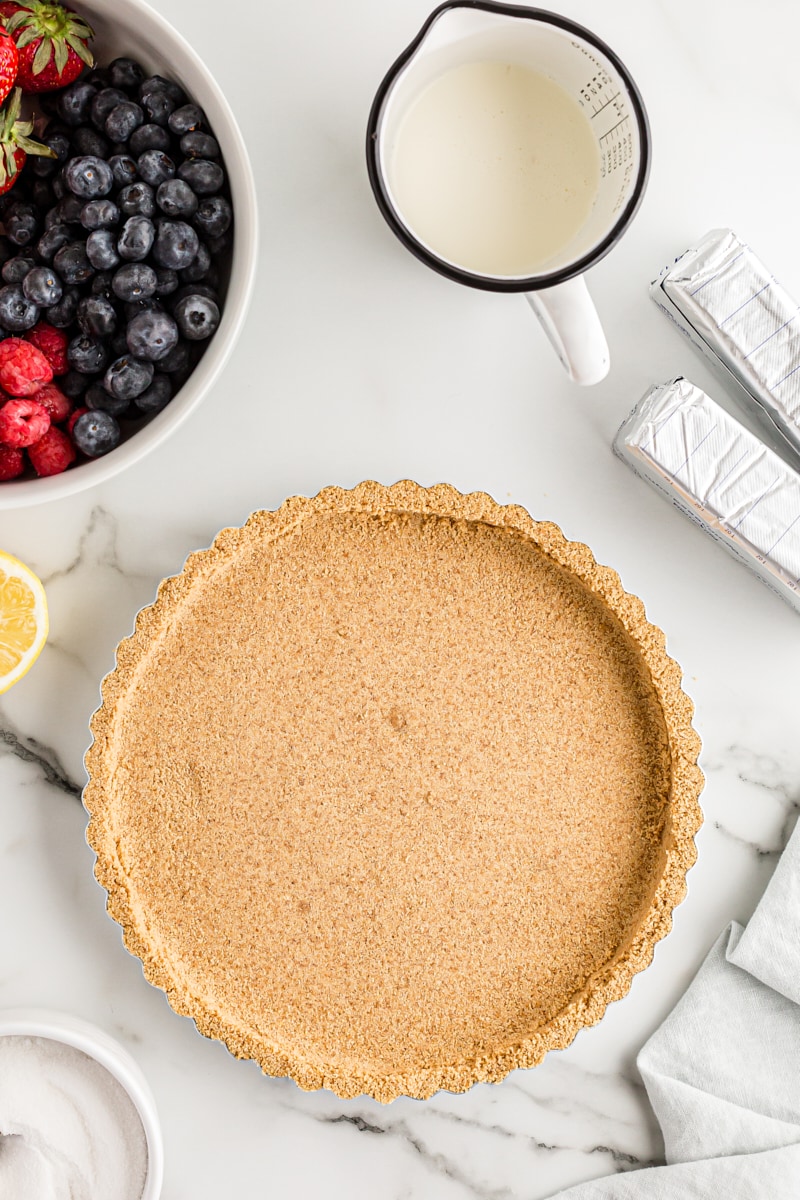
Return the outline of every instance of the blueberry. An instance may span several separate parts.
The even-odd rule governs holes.
[[[191,347],[189,342],[180,339],[171,351],[160,360],[158,365],[160,371],[179,374],[188,371],[191,359]]]
[[[108,87],[96,92],[91,105],[91,121],[98,130],[103,130],[108,117],[116,106],[122,103],[128,103],[129,97],[118,88]]]
[[[0,220],[13,204],[16,203],[19,198],[18,193],[7,194],[7,193],[0,196]]]
[[[21,284],[28,273],[37,265],[35,259],[28,255],[18,255],[7,260],[0,271],[3,281],[7,284]]]
[[[143,69],[136,60],[126,57],[119,57],[110,63],[108,70],[111,86],[118,89],[134,92],[141,86],[145,78]]]
[[[86,254],[89,261],[96,270],[108,271],[119,265],[121,260],[117,250],[117,239],[115,231],[108,229],[99,229],[92,232],[86,240]]]
[[[57,117],[57,97],[52,93],[43,93],[37,97],[37,102],[41,109],[42,113],[48,117],[53,119]],[[3,16],[4,24],[8,16]]]
[[[69,398],[74,400],[82,397],[91,381],[91,376],[85,374],[71,369],[64,375],[59,377],[58,383],[61,389]]]
[[[80,416],[73,427],[72,437],[76,447],[89,457],[99,457],[113,450],[119,443],[121,436],[120,428],[115,418],[109,413],[99,410],[92,410]]]
[[[55,271],[45,266],[36,266],[27,274],[22,284],[22,291],[27,300],[42,308],[48,308],[58,303],[63,294],[63,287],[61,281]]]
[[[123,188],[117,196],[117,202],[122,213],[126,216],[139,215],[152,218],[156,210],[154,189],[148,184],[143,182],[136,182]]]
[[[81,224],[84,203],[79,197],[69,194],[62,199],[51,212],[54,223],[75,224]],[[45,226],[49,227],[50,222],[46,219]],[[49,212],[48,217],[52,216]]]
[[[144,392],[151,384],[154,374],[154,368],[152,362],[140,360],[128,354],[120,357],[111,364],[106,372],[103,383],[107,391],[116,398],[130,400]]]
[[[46,212],[44,219],[44,228],[46,232],[48,230],[53,226],[60,223],[66,223],[59,220],[59,215],[56,211],[58,204],[55,205],[55,206]],[[59,201],[60,204],[63,201]]]
[[[91,231],[102,229],[110,229],[116,227],[120,220],[120,212],[114,201],[104,198],[88,201],[81,210],[81,224],[86,230]]]
[[[40,212],[47,210],[56,203],[52,188],[52,180],[45,178],[40,178],[32,181],[33,185],[30,192],[31,200],[34,205]]]
[[[4,235],[0,235],[0,267],[17,253],[17,248],[11,244],[9,240]]]
[[[180,272],[180,278],[182,283],[196,283],[207,279],[212,272],[212,263],[210,251],[205,244],[200,243],[196,257],[191,264]]]
[[[179,279],[177,273],[173,270],[160,267],[156,269],[157,284],[156,282],[156,295],[160,297],[165,297],[175,292],[179,285]]]
[[[228,255],[233,249],[234,242],[233,237],[229,232],[220,235],[216,238],[208,238],[207,243],[211,252],[211,258],[218,259]]]
[[[112,337],[110,343],[110,349],[115,358],[123,356],[128,353],[126,333],[124,329],[119,329]]]
[[[36,210],[33,205],[22,202],[17,202],[8,209],[4,216],[5,232],[11,242],[18,246],[25,246],[35,239],[39,231],[39,222]]]
[[[133,261],[142,261],[148,256],[155,240],[155,227],[150,219],[139,214],[128,218],[123,226],[117,242],[117,250],[122,258]]]
[[[143,313],[163,313],[165,310],[157,297],[149,297],[131,302],[127,302],[123,305],[125,320],[128,324]],[[127,352],[128,346],[126,340],[124,349],[121,353]]]
[[[209,299],[219,306],[219,298],[216,290],[209,284],[204,282],[182,285],[170,298],[173,311],[177,303],[187,297],[194,296],[200,296]]]
[[[127,328],[127,345],[130,352],[134,357],[151,361],[158,361],[169,353],[178,342],[178,328],[175,322],[170,316],[162,312],[153,311],[141,313],[130,321]]]
[[[166,374],[156,373],[150,386],[138,396],[134,398],[134,404],[136,409],[143,413],[154,413],[162,410],[172,397],[173,387],[172,382]]]
[[[156,195],[156,201],[159,207],[168,217],[191,218],[198,209],[198,198],[187,183],[180,179],[172,179],[164,182],[159,186]]]
[[[144,123],[144,114],[142,108],[137,104],[129,100],[124,100],[112,108],[105,121],[105,133],[113,142],[126,143],[136,128]]]
[[[95,65],[91,70],[83,75],[82,79],[90,84],[94,88],[96,92],[108,87],[112,86],[110,71],[109,67],[102,67]]]
[[[74,322],[79,302],[81,297],[79,292],[75,287],[66,289],[60,302],[49,309],[47,315],[48,322],[55,327],[65,329]]]
[[[47,131],[41,139],[42,143],[54,151],[57,157],[53,159],[48,157],[36,156],[28,160],[35,174],[40,177],[52,176],[68,158],[70,150],[70,141],[66,134]]]
[[[199,239],[196,231],[183,221],[160,220],[157,225],[157,232],[153,250],[153,258],[158,265],[175,270],[180,270],[190,265],[195,259],[199,245]]]
[[[124,188],[135,180],[138,174],[136,161],[129,154],[115,154],[108,160],[108,164],[112,171],[114,186],[119,189]]]
[[[20,286],[16,284],[11,285],[7,284],[0,289],[0,326],[13,333],[20,333],[32,328],[39,318],[39,310],[38,306],[26,298]]]
[[[135,158],[148,150],[155,150],[166,151],[170,149],[171,141],[167,128],[149,123],[141,126],[133,132],[129,141],[129,151]]]
[[[103,159],[107,158],[110,151],[109,141],[95,129],[87,125],[73,131],[71,140],[73,152],[83,156],[93,156]]]
[[[195,131],[185,134],[180,141],[180,150],[186,159],[215,159],[220,157],[220,150],[219,143],[212,135],[199,131]]]
[[[36,251],[39,259],[45,263],[51,263],[56,252],[73,238],[70,228],[64,224],[57,224],[52,226],[43,233],[36,245]]]
[[[82,332],[98,338],[109,337],[116,332],[118,324],[117,314],[113,304],[104,296],[90,296],[82,299],[78,305],[77,316],[78,324]]]
[[[186,160],[178,170],[179,177],[188,183],[199,196],[206,196],[214,194],[222,188],[224,181],[224,171],[218,163],[202,159]]]
[[[84,399],[85,404],[90,410],[107,412],[116,418],[125,413],[129,406],[129,400],[111,396],[99,382],[95,382],[87,389]]]
[[[139,91],[139,99],[152,92],[164,92],[174,103],[174,107],[178,107],[188,101],[186,95],[180,86],[173,81],[156,74],[146,79],[141,85]]]
[[[96,156],[89,155],[78,157],[69,161],[65,169],[64,179],[67,186],[74,195],[86,199],[107,195],[113,187],[113,175],[111,169],[104,160]]]
[[[205,121],[204,113],[197,105],[190,103],[176,109],[169,115],[168,126],[171,132],[178,137],[199,130]]]
[[[192,221],[197,230],[210,237],[218,237],[226,233],[232,223],[232,209],[230,203],[224,196],[212,196],[202,198]]]
[[[125,302],[130,302],[151,297],[155,294],[157,279],[155,271],[148,265],[141,263],[129,263],[119,269],[113,277],[112,284],[113,293],[116,297]]]
[[[219,308],[213,300],[195,293],[181,299],[173,311],[180,333],[190,341],[205,340],[212,336],[219,324],[220,318]]]
[[[153,125],[167,125],[170,115],[178,106],[170,95],[169,97],[166,91],[154,89],[139,97],[139,101],[144,111],[146,119]]]
[[[53,265],[64,282],[71,286],[86,282],[94,274],[94,269],[87,255],[86,244],[82,242],[73,242],[61,247],[56,253],[53,260]]]
[[[81,333],[70,341],[67,350],[67,355],[70,366],[74,369],[87,374],[94,374],[103,370],[108,360],[108,354],[104,343],[99,337],[85,333]]]
[[[154,187],[158,187],[162,182],[175,176],[176,172],[176,166],[172,159],[163,151],[155,150],[148,150],[139,156],[137,163],[140,176],[147,183]]]
[[[63,168],[51,178],[51,186],[54,198],[58,201],[63,199],[69,193],[63,178]],[[47,218],[51,215],[48,213],[45,219],[45,224],[47,224]]]
[[[113,281],[113,271],[98,271],[92,279],[90,287],[90,295],[95,296],[102,296],[109,299],[113,293],[112,283]]]
[[[60,91],[57,97],[56,105],[58,116],[69,126],[79,126],[84,124],[90,119],[92,103],[95,97],[95,89],[88,83],[82,80],[78,80],[70,86]]]

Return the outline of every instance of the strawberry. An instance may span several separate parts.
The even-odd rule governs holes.
[[[11,16],[1,11],[8,32],[16,44],[19,58],[17,84],[26,92],[41,92],[62,88],[75,80],[81,73],[85,65],[92,67],[94,61],[88,43],[94,35],[91,27],[76,14],[58,3],[52,3],[45,0],[20,0]],[[3,11],[11,6],[4,0],[0,7]]]
[[[18,53],[16,45],[11,37],[6,33],[4,29],[0,28],[0,104],[4,101],[12,89],[16,78],[18,67]]]
[[[0,196],[9,191],[17,181],[28,154],[53,158],[57,157],[54,151],[30,138],[33,128],[33,121],[19,121],[21,101],[21,92],[19,88],[15,88],[4,108],[0,109]]]

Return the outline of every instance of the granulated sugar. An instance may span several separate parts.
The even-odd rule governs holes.
[[[72,1046],[44,1037],[4,1036],[0,1038],[0,1199],[5,1200],[112,1200],[140,1200],[147,1172],[147,1148],[143,1125],[131,1100],[118,1081],[94,1059]]]

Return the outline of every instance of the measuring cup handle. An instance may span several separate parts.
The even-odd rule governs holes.
[[[578,276],[554,287],[524,294],[572,381],[582,385],[596,384],[607,375],[610,363],[608,345],[596,310],[582,276]]]

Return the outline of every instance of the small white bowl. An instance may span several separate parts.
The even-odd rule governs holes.
[[[243,326],[254,283],[258,249],[257,200],[253,175],[241,131],[219,86],[186,40],[143,0],[74,0],[74,8],[91,23],[96,34],[92,49],[101,66],[123,55],[139,60],[147,70],[175,79],[204,110],[221,148],[230,185],[234,215],[233,251],[230,276],[220,324],[199,364],[168,406],[107,456],[79,464],[56,476],[0,483],[0,510],[29,506],[71,495],[109,479],[162,443],[179,426],[210,390],[226,363]]]
[[[71,1015],[42,1009],[19,1008],[0,1011],[0,1038],[11,1036],[47,1039],[78,1049],[101,1065],[118,1081],[132,1101],[142,1122],[146,1140],[148,1157],[146,1178],[140,1200],[159,1200],[163,1179],[163,1140],[154,1098],[143,1073],[134,1059],[120,1044],[103,1030]]]

